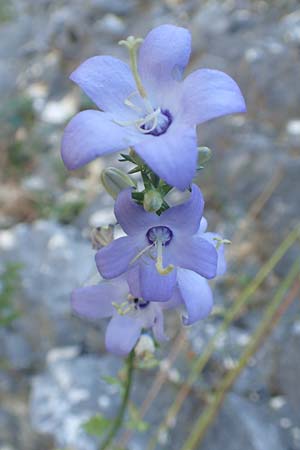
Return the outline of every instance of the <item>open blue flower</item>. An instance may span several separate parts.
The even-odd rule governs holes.
[[[107,327],[105,341],[107,350],[121,356],[128,354],[135,345],[143,329],[152,329],[154,336],[158,341],[162,341],[167,340],[164,331],[163,310],[170,308],[177,304],[176,298],[165,303],[154,303],[144,300],[141,296],[138,285],[131,285],[130,290],[125,276],[122,276],[110,281],[105,281],[97,285],[75,289],[72,294],[72,308],[76,314],[94,321],[103,318],[112,317]]]
[[[232,78],[219,70],[201,69],[195,71],[182,80],[184,70],[189,60],[191,49],[191,35],[186,29],[171,25],[163,25],[154,29],[148,34],[140,47],[138,61],[134,58],[137,39],[131,38],[124,42],[130,47],[132,72],[129,66],[120,60],[110,56],[98,56],[88,59],[73,72],[70,78],[81,87],[102,111],[86,110],[76,115],[66,127],[62,143],[62,158],[67,168],[76,170],[99,156],[133,146],[135,150],[157,175],[171,185],[183,190],[190,184],[196,170],[197,148],[196,125],[223,115],[245,111],[245,102],[238,86]]]
[[[96,257],[96,263],[99,271],[104,278],[109,279],[114,278],[129,270],[139,278],[142,297],[146,300],[168,301],[172,295],[176,284],[178,267],[190,270],[208,279],[215,277],[217,271],[218,255],[214,244],[198,234],[204,206],[204,201],[200,189],[194,184],[188,201],[168,209],[159,216],[153,213],[147,212],[133,201],[131,197],[131,189],[122,191],[116,199],[115,208],[115,215],[118,222],[127,235],[113,241],[108,245],[97,252]]]
[[[139,286],[139,281],[134,272],[130,273],[131,282],[129,288],[127,280],[124,275],[109,281],[104,281],[97,285],[78,288],[73,291],[71,299],[73,311],[80,316],[95,321],[104,318],[111,318],[106,331],[105,341],[107,350],[120,356],[128,354],[134,347],[143,329],[151,329],[156,340],[160,342],[165,341],[167,338],[164,332],[164,310],[184,305],[188,315],[183,317],[183,324],[188,325],[206,317],[210,313],[213,303],[212,293],[207,281],[202,277],[188,270],[180,269],[178,273],[178,283],[169,302],[163,302],[147,301],[141,297],[141,292]]]

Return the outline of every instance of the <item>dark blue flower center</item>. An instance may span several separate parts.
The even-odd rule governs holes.
[[[147,133],[154,136],[159,136],[165,133],[169,127],[172,122],[172,117],[171,113],[167,110],[161,110],[161,111],[157,118],[157,123],[156,127],[152,130],[153,122],[151,121],[140,127],[146,131],[151,130]]]
[[[138,309],[138,307],[142,309],[147,307],[148,306],[150,302],[149,301],[145,301],[141,298],[134,298],[133,302],[134,300],[135,309]]]
[[[146,236],[150,244],[153,244],[159,241],[165,246],[169,244],[171,241],[173,237],[173,233],[168,227],[164,226],[157,226],[150,228],[147,232]]]

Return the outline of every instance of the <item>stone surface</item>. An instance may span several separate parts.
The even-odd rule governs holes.
[[[1,402],[0,419],[0,449],[27,450],[56,450],[58,445],[86,450],[95,448],[94,442],[83,434],[80,425],[84,417],[101,409],[113,415],[119,399],[100,379],[99,372],[111,374],[119,368],[119,361],[102,353],[105,323],[91,325],[71,316],[69,298],[71,290],[88,280],[94,272],[94,253],[85,237],[89,227],[114,221],[111,201],[99,188],[99,175],[106,164],[116,164],[116,154],[97,161],[84,172],[67,174],[60,161],[59,150],[61,135],[66,121],[78,110],[90,108],[91,104],[68,79],[69,74],[84,59],[97,54],[111,54],[126,60],[126,51],[116,43],[128,34],[143,35],[154,26],[165,22],[188,26],[193,36],[193,57],[187,72],[200,67],[209,67],[226,71],[236,79],[246,97],[248,115],[228,117],[199,126],[199,144],[212,147],[213,158],[197,179],[206,197],[206,216],[230,239],[253,205],[279,170],[283,175],[263,208],[254,219],[247,219],[249,227],[243,239],[233,244],[229,279],[215,292],[219,306],[235,298],[235,291],[240,289],[244,278],[250,280],[298,220],[300,180],[299,173],[299,106],[300,96],[299,71],[300,14],[298,0],[251,1],[245,0],[178,1],[166,0],[158,2],[111,0],[52,0],[13,0],[7,12],[0,6],[0,88],[4,101],[4,122],[5,135],[0,144],[0,165],[5,168],[0,175],[0,247],[0,269],[9,261],[22,262],[21,283],[13,298],[22,315],[7,329],[1,330],[0,375]],[[258,450],[271,448],[275,450],[298,450],[300,445],[298,380],[299,376],[297,320],[298,308],[292,310],[238,379],[204,445],[207,450],[223,450],[224,445],[232,450]],[[169,435],[161,436],[159,449],[179,449],[185,433],[203,405],[198,393],[213,388],[226,371],[234,365],[261,316],[261,306],[268,302],[274,287],[274,275],[271,275],[256,299],[257,304],[221,338],[213,358],[196,384],[196,389]],[[154,426],[161,420],[176,391],[174,383],[184,381],[190,366],[188,355],[179,356],[173,374],[173,381],[167,382],[146,418]],[[213,316],[211,320],[191,328],[188,334],[193,358],[202,353],[219,320]],[[58,208],[70,198],[83,199],[86,206],[72,220],[73,226],[64,226],[52,220]],[[153,371],[137,376],[134,401],[141,404],[153,378]],[[300,250],[296,245],[276,269],[276,276],[283,277]],[[143,450],[149,437],[148,433],[135,435],[129,450]],[[28,98],[33,110],[20,110],[14,106],[20,96]],[[168,325],[170,335],[174,336],[178,322],[172,319]],[[21,163],[16,167],[7,163],[10,157],[21,158]],[[20,221],[31,221],[42,215],[46,220],[13,226]],[[22,159],[27,147],[30,151],[27,165]],[[170,347],[166,345],[159,352],[164,359]],[[31,426],[28,398],[31,391]]]

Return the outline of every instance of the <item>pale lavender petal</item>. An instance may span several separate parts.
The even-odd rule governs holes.
[[[135,146],[137,152],[157,175],[169,184],[183,190],[188,187],[196,173],[197,151],[197,143],[196,132],[193,127],[182,127],[174,122],[169,128],[167,132],[158,137],[149,137]]]
[[[141,294],[144,299],[148,301],[160,302],[164,302],[169,300],[173,293],[176,283],[176,269],[166,275],[159,274],[155,266],[155,262],[148,258],[146,259],[139,264],[140,270],[140,278]],[[164,261],[165,266],[168,265],[168,261],[166,258]]]
[[[206,232],[206,231],[208,224],[206,219],[203,215],[200,222],[199,231],[198,229],[199,233],[202,233]]]
[[[136,114],[132,109],[125,105],[124,101],[134,92],[137,90],[131,70],[127,64],[120,60],[110,56],[96,56],[88,59],[79,66],[70,76],[71,80],[78,84],[82,89],[95,103],[98,107],[104,111],[110,112],[124,120],[129,120],[135,118]]]
[[[87,110],[77,114],[69,123],[65,129],[62,141],[61,154],[63,161],[66,167],[71,170],[77,169],[81,167],[100,156],[109,153],[125,149],[129,146],[139,141],[138,134],[133,130],[127,127],[122,127],[112,122],[105,113],[93,110]]]
[[[160,222],[165,225],[169,227],[173,230],[177,230],[181,233],[186,234],[194,234],[198,231],[201,217],[203,213],[204,205],[204,200],[201,192],[198,186],[193,183],[191,195],[189,199],[185,202],[179,205],[173,207],[164,212],[160,217]]]
[[[135,239],[125,236],[127,237],[122,237],[113,241],[108,245],[104,247],[98,251],[95,258],[97,267],[101,275],[105,278],[110,279],[118,276],[127,271],[129,267],[131,262],[138,252],[136,245]]]
[[[202,123],[214,118],[229,114],[245,112],[246,108],[245,101],[237,84],[230,76],[218,70],[200,69],[190,74],[183,82],[183,92],[181,108],[181,116],[183,121],[191,125]]]
[[[116,302],[118,300],[118,296],[116,292],[115,285],[111,283],[103,283],[93,286],[89,286],[76,289],[72,292],[71,299],[72,308],[75,313],[83,317],[94,320],[102,318],[109,317],[114,313],[114,309],[111,303],[114,297]]]
[[[178,239],[170,249],[172,253],[172,261],[176,266],[191,270],[206,278],[210,279],[216,276],[217,262],[217,253],[215,247],[207,241],[194,235],[193,237],[184,239]]]
[[[226,271],[227,266],[225,256],[225,245],[221,244],[217,250],[218,258],[217,271],[217,275],[223,276]],[[222,238],[216,233],[206,232],[201,235],[202,238],[205,239],[216,247],[218,242],[215,238],[220,239]]]
[[[107,350],[119,356],[124,356],[128,354],[134,347],[140,335],[141,331],[141,323],[134,318],[127,315],[120,316],[122,315],[115,314],[109,323],[106,332],[105,341]]]
[[[144,85],[148,93],[150,93],[150,98],[154,96],[158,101],[157,94],[160,95],[173,81],[177,81],[181,79],[184,70],[189,60],[191,49],[191,36],[188,30],[177,26],[166,24],[153,29],[145,38],[141,46],[139,51],[138,70]]]
[[[208,316],[211,311],[213,304],[213,298],[211,289],[206,279],[189,270],[179,269],[177,278],[178,280],[178,284],[188,315],[187,317],[183,317],[183,321],[185,325],[189,325]]]
[[[136,204],[132,199],[131,195],[132,189],[127,189],[122,191],[121,191],[116,200],[115,205],[115,215],[119,224],[120,224],[122,228],[128,235],[132,235],[143,232],[145,235],[145,231],[159,223],[157,214],[146,212],[143,207]]]
[[[162,310],[159,308],[157,308],[156,314],[152,328],[155,339],[160,342],[167,341],[168,339],[164,331],[164,318]]]
[[[176,286],[170,299],[166,302],[162,302],[159,304],[162,309],[162,310],[173,309],[179,307],[181,304],[182,306],[182,298],[181,294],[177,285]]]

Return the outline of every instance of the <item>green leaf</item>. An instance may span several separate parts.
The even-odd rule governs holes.
[[[88,421],[83,424],[83,427],[87,433],[99,437],[103,435],[109,426],[111,422],[110,420],[103,416],[99,414],[97,414],[89,419]]]
[[[119,378],[118,380],[118,378],[107,375],[108,376],[102,376],[101,378],[108,384],[112,385],[116,385],[123,386],[123,384]]]
[[[149,428],[149,424],[141,419],[139,411],[133,403],[129,404],[129,412],[130,418],[126,425],[128,429],[136,430],[139,432],[145,432]]]

